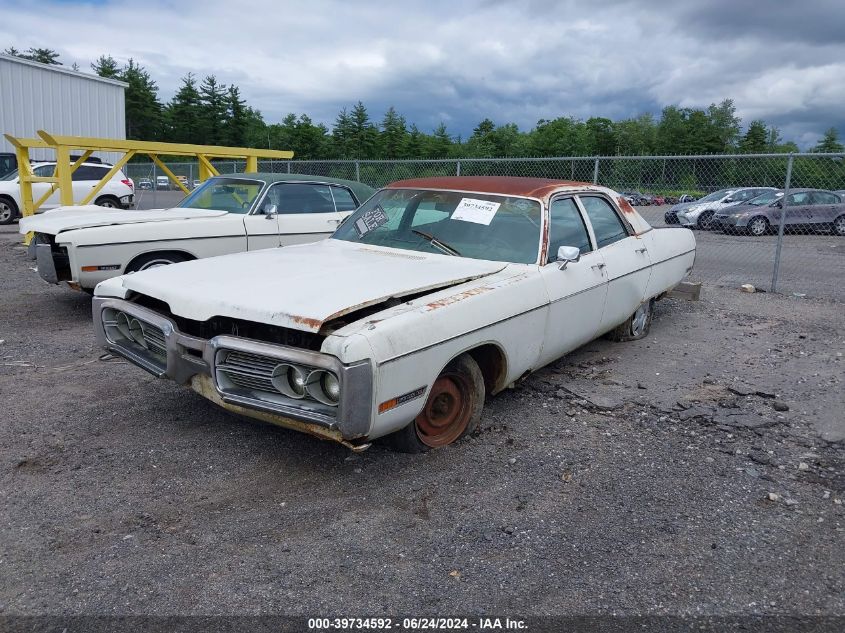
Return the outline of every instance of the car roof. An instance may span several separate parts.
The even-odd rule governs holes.
[[[362,202],[371,196],[377,190],[361,182],[338,178],[323,176],[300,174],[277,173],[267,172],[250,172],[248,173],[220,174],[220,177],[235,178],[244,178],[259,179],[268,183],[285,182],[302,182],[325,183],[342,185],[351,189],[359,199]]]
[[[494,194],[544,198],[558,189],[565,187],[581,189],[585,187],[596,187],[591,183],[566,180],[505,176],[446,176],[400,180],[391,183],[385,188],[396,189],[400,188],[419,189],[434,189],[464,191],[474,191]]]

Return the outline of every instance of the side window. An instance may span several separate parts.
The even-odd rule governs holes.
[[[757,196],[756,190],[745,190],[734,193],[731,197],[735,202],[743,202]]]
[[[336,208],[337,212],[351,211],[355,210],[358,205],[349,190],[342,187],[332,187],[331,190]]]
[[[277,213],[284,214],[334,213],[335,208],[331,193],[328,186],[322,185],[291,183],[275,184],[268,194],[268,198],[277,208]],[[268,206],[265,200],[264,207]]]
[[[575,202],[572,198],[555,199],[551,204],[550,211],[548,263],[555,261],[558,249],[562,246],[571,246],[578,247],[582,254],[592,250],[587,229]]]
[[[43,165],[33,169],[34,175],[38,177],[51,177],[54,175],[55,165]]]
[[[822,192],[813,192],[811,197],[812,201],[812,204],[836,204],[838,201],[835,195],[830,193]]]
[[[81,165],[72,173],[72,181],[99,181],[108,173],[108,169],[104,168],[85,165]]]
[[[598,249],[628,237],[628,232],[618,215],[607,201],[598,197],[582,197],[580,199],[586,211],[592,225]]]
[[[787,206],[799,206],[809,204],[809,192],[802,192],[790,195]]]

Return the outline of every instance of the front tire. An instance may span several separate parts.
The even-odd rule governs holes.
[[[701,230],[711,230],[713,226],[713,219],[715,212],[711,210],[703,212],[699,217],[697,223],[697,228]]]
[[[483,375],[476,361],[468,354],[463,354],[448,364],[440,374],[430,389],[428,398],[420,414],[404,428],[386,437],[385,441],[397,451],[408,453],[421,453],[450,444],[474,431],[477,427],[480,420],[486,394]]]
[[[125,271],[127,273],[137,272],[157,267],[183,262],[190,258],[185,255],[180,253],[170,252],[162,252],[160,253],[149,253],[138,257],[130,262]]]
[[[4,197],[0,199],[0,225],[6,225],[11,224],[18,215],[18,210],[16,205],[13,200]]]
[[[748,223],[748,230],[751,235],[759,237],[768,234],[770,230],[770,225],[768,221],[765,217],[759,216],[751,219]]]
[[[845,214],[836,218],[833,223],[833,233],[838,236],[845,236]]]
[[[649,332],[653,317],[653,313],[654,299],[649,299],[639,306],[635,312],[626,321],[609,332],[607,335],[608,339],[618,342],[624,342],[638,340],[644,338]]]

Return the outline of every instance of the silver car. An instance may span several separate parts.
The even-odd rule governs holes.
[[[726,207],[744,203],[767,192],[776,190],[771,187],[749,187],[747,188],[739,188],[725,189],[712,193],[689,205],[677,213],[678,221],[682,226],[704,230],[711,230],[714,216]]]

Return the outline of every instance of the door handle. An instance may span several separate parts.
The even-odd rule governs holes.
[[[326,221],[328,222],[327,223],[338,225],[340,224],[342,220],[334,219],[330,219]]]
[[[591,268],[594,269],[602,270],[603,269],[607,266],[606,265],[605,263],[597,263],[599,264],[592,265]]]
[[[640,254],[648,252],[646,247],[642,247],[634,250],[636,251],[634,252],[640,253],[642,253]]]

